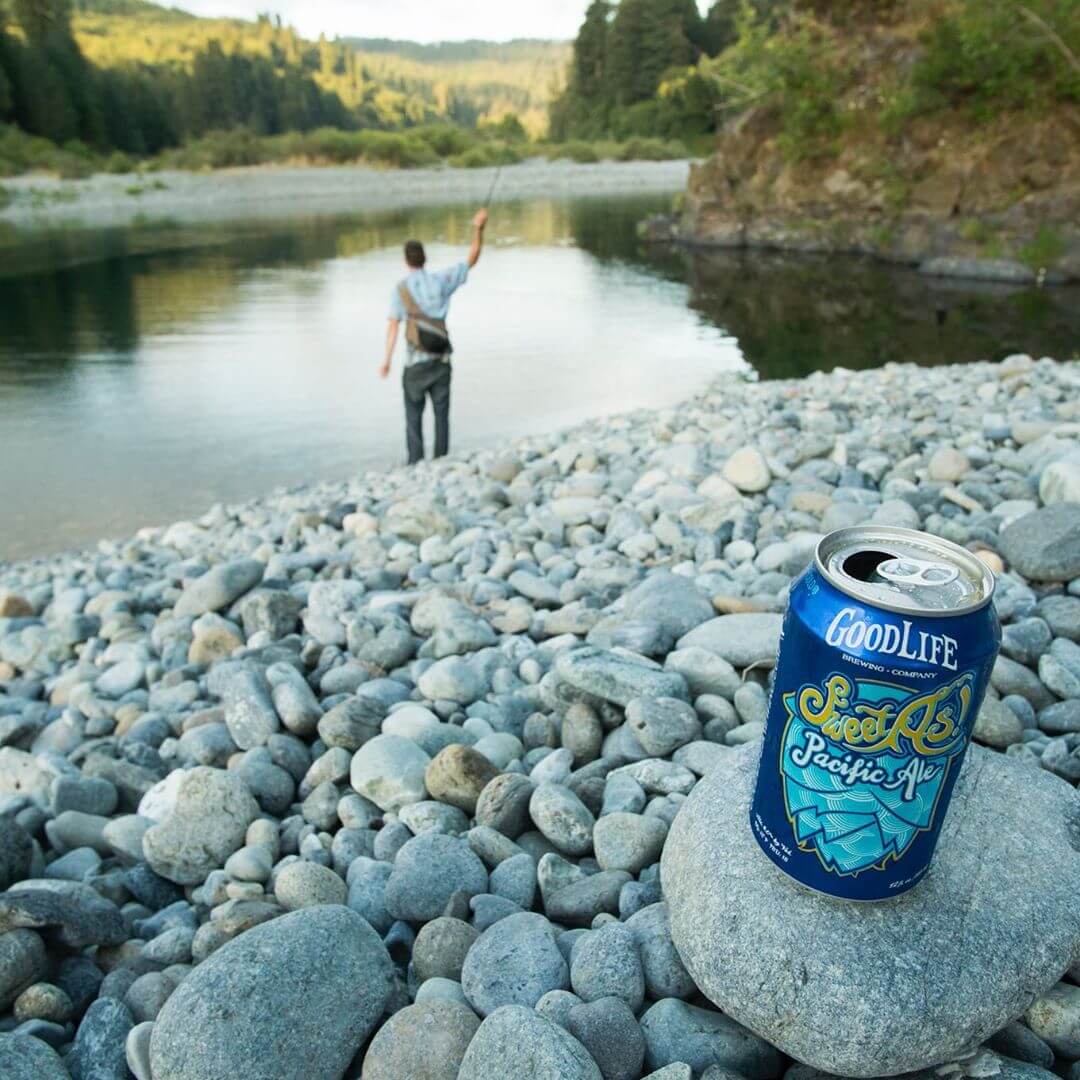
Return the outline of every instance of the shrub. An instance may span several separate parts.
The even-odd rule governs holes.
[[[63,178],[80,178],[90,175],[101,162],[85,144],[72,141],[61,147],[46,139],[28,134],[13,126],[0,125],[0,175],[15,175],[28,172],[42,172],[57,175]]]
[[[1042,225],[1033,239],[1018,250],[1018,258],[1030,268],[1036,271],[1052,267],[1065,252],[1067,246],[1060,234],[1052,226]]]
[[[428,145],[439,157],[444,158],[463,153],[476,143],[476,135],[462,128],[448,124],[434,124],[420,126],[409,130],[409,135],[420,139]]]
[[[594,144],[583,140],[572,140],[567,142],[553,145],[548,152],[549,157],[556,160],[567,159],[582,163],[591,163],[599,161],[601,156]]]
[[[625,143],[619,148],[618,157],[622,161],[643,160],[657,161],[678,159],[686,156],[686,148],[682,143],[676,140],[667,141],[657,138],[632,138]]]
[[[115,151],[106,159],[103,165],[104,171],[111,174],[125,174],[134,171],[135,165],[134,160],[128,155],[120,151]]]
[[[499,142],[493,141],[479,144],[468,149],[464,153],[452,156],[449,160],[449,164],[455,167],[468,168],[476,168],[512,164],[521,160],[522,156],[515,147]]]
[[[897,114],[910,116],[947,107],[969,107],[977,119],[988,118],[1001,108],[1026,108],[1055,101],[1080,102],[1080,76],[1071,65],[1048,28],[1074,56],[1080,52],[1080,21],[1076,17],[1076,0],[1030,0],[1024,9],[1011,0],[959,0],[954,9],[933,20],[923,39],[923,49],[911,73],[909,91],[898,104]],[[1035,15],[1035,21],[1023,13],[1025,9]]]

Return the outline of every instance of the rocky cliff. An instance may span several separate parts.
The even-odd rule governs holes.
[[[897,87],[925,53],[932,22],[866,23],[846,40],[834,26],[820,33],[822,63],[843,64],[828,137],[793,147],[775,93],[733,114],[721,128],[713,156],[693,169],[677,232],[683,240],[728,247],[768,247],[792,250],[871,253],[894,261],[925,264],[929,270],[1018,280],[1040,276],[1051,281],[1080,277],[1080,111],[1072,100],[1037,88],[1026,106],[972,108],[962,100],[907,116],[896,105]]]

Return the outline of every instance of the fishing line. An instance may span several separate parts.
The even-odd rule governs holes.
[[[485,200],[483,204],[483,209],[489,209],[505,163],[500,162],[497,167]],[[542,49],[539,53],[530,74],[529,87],[534,86],[542,63],[546,56],[546,52]]]

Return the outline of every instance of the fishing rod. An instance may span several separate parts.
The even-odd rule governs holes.
[[[500,162],[497,167],[486,197],[482,207],[486,210],[489,209],[504,167],[505,162]],[[536,78],[539,73],[540,67],[545,58],[545,50],[542,49],[538,54],[532,70],[528,84],[531,88],[536,82]]]

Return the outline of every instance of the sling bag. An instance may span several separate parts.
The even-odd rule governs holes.
[[[405,283],[401,282],[398,287],[399,295],[408,316],[406,324],[406,341],[420,352],[445,359],[453,352],[445,321],[428,316],[417,305]]]

